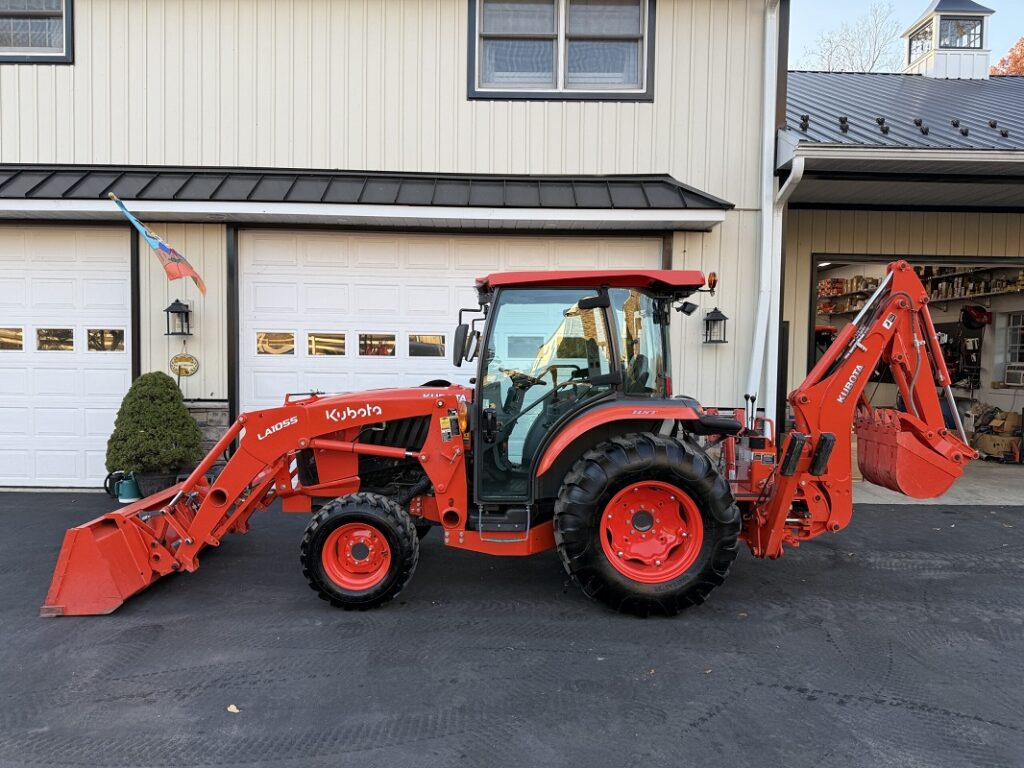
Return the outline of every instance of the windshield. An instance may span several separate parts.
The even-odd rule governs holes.
[[[663,310],[664,301],[637,289],[610,289],[614,328],[620,352],[620,365],[623,372],[625,394],[634,396],[661,397],[671,396],[669,356],[667,341],[668,313]]]

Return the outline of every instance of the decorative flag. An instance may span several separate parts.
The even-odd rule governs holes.
[[[124,215],[143,237],[159,259],[169,280],[174,280],[189,276],[194,281],[201,293],[205,296],[206,292],[205,284],[200,276],[185,258],[177,251],[143,225],[126,207],[116,195],[110,193],[109,197],[119,208]]]

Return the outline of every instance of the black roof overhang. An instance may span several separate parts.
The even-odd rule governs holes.
[[[74,210],[78,200],[84,216],[89,202],[104,201],[111,192],[126,201],[137,202],[157,220],[190,220],[187,211],[223,209],[222,217],[242,221],[293,214],[299,218],[329,217],[340,207],[356,218],[370,209],[376,218],[459,218],[460,210],[467,221],[515,222],[523,218],[545,223],[545,211],[558,211],[561,218],[574,218],[582,225],[605,218],[614,227],[619,213],[622,225],[628,228],[630,216],[642,224],[693,222],[695,228],[711,228],[734,205],[662,174],[549,176],[323,171],[281,169],[4,165],[0,167],[0,216],[7,216],[11,210]]]

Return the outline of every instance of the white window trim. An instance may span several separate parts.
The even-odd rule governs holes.
[[[1018,365],[1024,363],[1024,312],[1012,312],[1007,314],[1007,330],[1005,350],[1007,364],[1014,364]],[[1016,329],[1018,336],[1016,341],[1013,340],[1013,334]],[[1016,360],[1013,359],[1015,353],[1020,358]],[[1014,322],[1015,318],[1017,321],[1016,325]]]
[[[109,326],[101,328],[92,327],[94,328],[84,327],[85,349],[86,354],[109,355],[115,355],[117,354],[124,355],[128,354],[129,348],[129,333],[127,328],[123,326]],[[123,349],[119,350],[94,350],[89,348],[89,330],[122,331],[124,335],[124,342]]]
[[[0,324],[0,328],[7,330],[17,330],[21,332],[21,347],[17,349],[6,348],[0,347],[0,354],[20,353],[24,353],[28,351],[26,347],[26,340],[28,337],[25,326],[13,324]]]
[[[640,88],[570,88],[565,86],[568,0],[557,0],[556,27],[555,88],[523,86],[485,86],[480,83],[480,76],[484,37],[482,33],[484,0],[470,0],[472,4],[470,49],[473,54],[470,60],[470,98],[586,100],[653,100],[653,45],[655,5],[654,0],[640,0],[641,14],[641,35],[640,39],[641,59],[639,63]]]
[[[364,359],[389,360],[396,360],[400,358],[400,341],[401,337],[400,333],[393,331],[377,331],[361,330],[355,332],[356,338],[355,352],[357,358]],[[362,354],[360,349],[361,343],[361,336],[389,336],[393,338],[394,342],[394,354],[388,355],[384,355]]]
[[[33,326],[31,335],[33,347],[31,351],[35,354],[42,354],[47,355],[51,354],[60,355],[79,352],[80,333],[80,329],[76,326],[63,325],[59,324],[50,324],[46,325],[39,325]],[[39,349],[39,330],[72,330],[72,349]]]
[[[445,359],[448,355],[448,332],[436,331],[409,331],[404,334],[405,345],[404,346],[405,356],[410,359]],[[435,336],[440,337],[443,350],[441,355],[412,355],[410,350],[411,344],[411,339],[415,336]]]
[[[258,357],[266,357],[270,358],[285,357],[295,357],[299,356],[298,349],[298,334],[294,329],[270,328],[260,328],[255,330],[253,339],[254,343],[253,352]],[[293,344],[291,353],[281,353],[261,352],[259,346],[259,334],[291,334]]]
[[[908,65],[914,63],[927,55],[936,49],[936,32],[934,19],[929,19],[927,23],[923,24],[918,27],[908,35],[907,39],[908,45]],[[913,55],[913,44],[914,38],[927,28],[931,28],[932,35],[929,43],[929,47],[915,57]]]
[[[308,329],[303,332],[304,336],[303,355],[312,360],[348,358],[351,347],[350,340],[351,332],[346,330],[330,329]],[[337,335],[344,336],[345,352],[341,354],[311,354],[309,351],[309,337],[316,335]]]
[[[937,33],[934,46],[936,50],[969,51],[980,51],[985,49],[985,21],[983,16],[976,16],[952,13],[947,15],[940,15],[937,27]],[[979,24],[979,32],[978,36],[979,44],[976,46],[948,46],[942,45],[942,27],[944,21],[952,22],[963,21],[977,21]]]

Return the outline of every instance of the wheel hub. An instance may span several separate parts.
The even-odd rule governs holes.
[[[634,529],[639,532],[646,532],[652,529],[655,519],[651,513],[641,508],[640,510],[633,513],[631,523]]]
[[[617,493],[609,502],[602,517],[600,529],[601,543],[607,557],[614,567],[629,578],[646,583],[662,583],[678,577],[696,561],[703,539],[703,522],[698,507],[688,494],[670,484],[656,480],[631,484]]]
[[[340,526],[329,535],[322,551],[322,563],[329,578],[343,588],[356,590],[369,588],[380,582],[387,574],[391,561],[391,551],[387,540],[381,532],[373,526],[360,523],[349,523]]]

